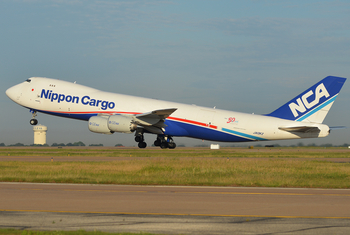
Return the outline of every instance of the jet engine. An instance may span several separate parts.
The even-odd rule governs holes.
[[[108,116],[93,116],[89,119],[88,123],[89,129],[91,132],[105,134],[111,134],[115,132],[113,131],[111,131],[108,127]]]
[[[108,129],[114,132],[131,133],[135,131],[137,127],[137,126],[134,122],[133,124],[133,120],[132,116],[120,115],[113,115],[108,118]]]
[[[110,134],[114,133],[115,132],[127,133],[131,133],[135,131],[137,127],[137,125],[133,123],[133,119],[132,116],[120,115],[114,115],[110,116],[94,116],[90,118],[88,123],[90,131],[95,133]]]

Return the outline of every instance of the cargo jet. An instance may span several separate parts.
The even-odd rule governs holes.
[[[258,141],[326,137],[330,132],[330,128],[322,123],[347,78],[328,76],[271,113],[262,115],[249,114],[165,101],[106,92],[78,84],[49,78],[35,77],[30,78],[23,82],[8,89],[6,93],[9,98],[18,104],[29,109],[32,114],[31,125],[36,125],[38,122],[36,118],[38,112],[63,117],[87,121],[89,130],[96,133],[111,134],[115,132],[128,133],[135,133],[135,139],[140,149],[148,146],[144,140],[144,133],[149,133],[157,135],[153,145],[172,149],[176,147],[172,137],[187,137],[220,142],[239,142]]]

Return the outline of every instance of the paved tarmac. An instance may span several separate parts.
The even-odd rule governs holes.
[[[221,187],[139,186],[105,185],[47,184],[17,183],[0,183],[0,227],[24,229],[55,230],[97,230],[113,232],[147,232],[173,234],[316,234],[350,234],[350,190],[318,189],[262,188]]]

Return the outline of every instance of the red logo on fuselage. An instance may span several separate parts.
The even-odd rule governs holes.
[[[227,123],[235,122],[235,118],[233,117],[229,117]]]

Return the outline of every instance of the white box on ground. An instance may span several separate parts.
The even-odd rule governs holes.
[[[210,147],[210,149],[220,149],[220,145],[218,144],[211,144]]]

